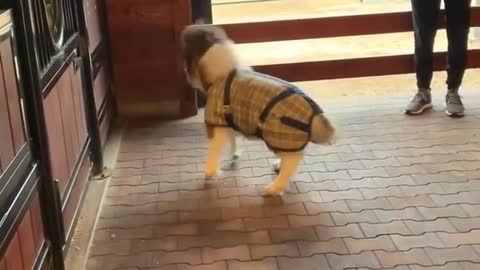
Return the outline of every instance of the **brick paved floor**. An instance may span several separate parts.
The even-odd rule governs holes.
[[[401,114],[401,110],[410,97],[394,97],[321,104],[343,130],[338,145],[332,147],[310,146],[306,158],[284,198],[264,198],[259,195],[274,176],[270,166],[272,156],[260,142],[250,142],[237,170],[228,169],[227,162],[221,180],[206,186],[201,171],[205,161],[206,140],[200,117],[169,123],[132,123],[126,132],[117,163],[96,229],[87,268],[91,270],[123,269],[182,270],[293,269],[297,270],[376,269],[417,270],[423,269],[466,270],[480,269],[480,95],[469,91],[465,95],[468,117],[452,120],[443,114],[442,94],[436,93],[436,111],[417,117],[408,117]]]

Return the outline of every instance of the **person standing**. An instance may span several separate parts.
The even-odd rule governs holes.
[[[433,54],[434,40],[436,35],[440,10],[441,0],[411,0],[415,42],[415,63],[418,92],[405,110],[406,114],[417,115],[432,107],[430,86],[433,74]],[[448,41],[447,90],[445,101],[446,106],[445,113],[450,116],[464,116],[464,107],[458,92],[462,82],[467,62],[468,37],[470,25],[470,12],[471,0],[444,0],[446,21],[446,28]]]

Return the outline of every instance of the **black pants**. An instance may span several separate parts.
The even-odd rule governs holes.
[[[413,19],[415,39],[415,61],[417,81],[418,88],[430,88],[433,72],[433,53],[434,41],[437,29],[437,24],[439,15],[441,0],[411,0],[413,13]],[[447,83],[448,89],[455,89],[459,88],[462,82],[466,66],[467,58],[468,37],[470,22],[470,0],[444,0],[446,13],[446,26],[448,41],[448,48]]]

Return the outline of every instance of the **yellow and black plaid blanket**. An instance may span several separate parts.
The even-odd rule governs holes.
[[[310,139],[310,129],[313,116],[322,112],[318,105],[296,87],[287,82],[267,75],[247,70],[233,70],[228,77],[213,83],[209,88],[207,94],[207,103],[205,109],[205,122],[210,125],[217,126],[228,126],[235,129],[248,137],[257,136],[264,140],[267,146],[274,151],[300,151],[306,146]]]

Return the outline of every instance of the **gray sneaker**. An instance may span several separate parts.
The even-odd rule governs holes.
[[[446,100],[445,101],[446,105],[446,109],[445,112],[448,116],[455,117],[460,117],[464,115],[464,107],[461,98],[456,90],[449,90],[446,96]]]
[[[405,113],[408,114],[413,115],[417,115],[422,113],[426,110],[432,108],[431,97],[431,93],[430,89],[420,89],[417,93],[413,99],[409,104],[405,110]]]

